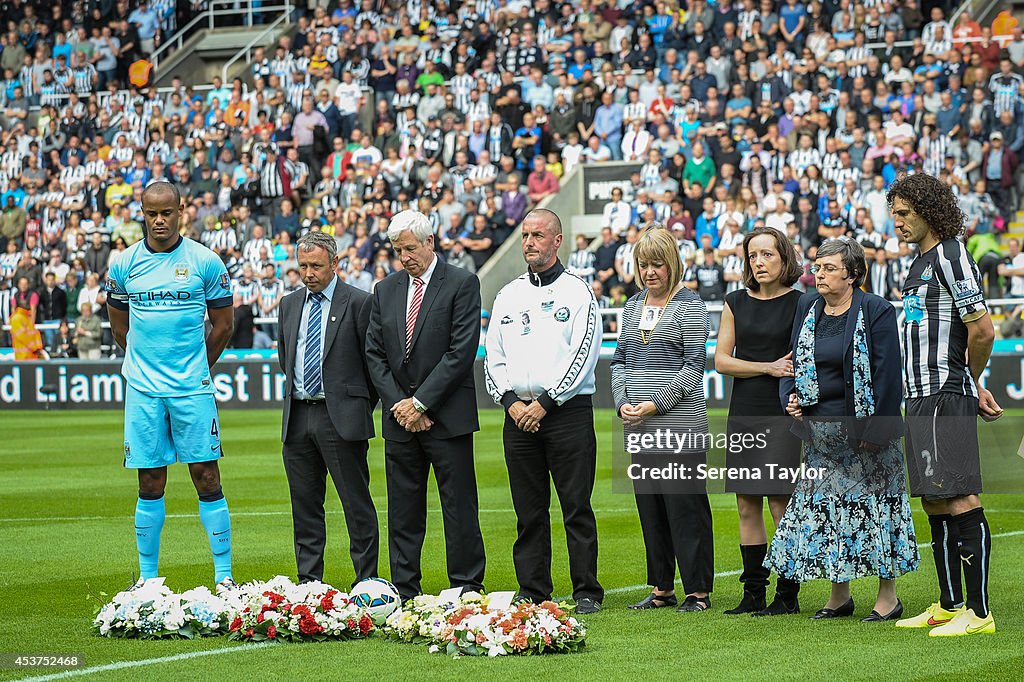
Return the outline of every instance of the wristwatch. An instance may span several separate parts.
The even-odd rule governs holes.
[[[416,410],[421,414],[427,412],[427,407],[419,401],[416,397],[412,397],[412,402]]]

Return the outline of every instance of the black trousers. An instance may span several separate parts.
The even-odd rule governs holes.
[[[324,504],[326,489],[326,477],[329,473],[342,503],[349,537],[349,550],[355,573],[354,583],[378,575],[379,536],[377,515],[369,489],[369,473],[367,461],[368,441],[347,441],[340,438],[332,424],[325,403],[313,404],[293,400],[283,456],[291,500],[297,573],[300,581],[323,580],[326,533]]]
[[[429,473],[432,465],[437,483],[443,519],[449,586],[482,591],[485,566],[485,551],[479,524],[479,508],[473,456],[473,434],[447,439],[432,437],[428,431],[415,434],[408,442],[385,440],[385,453],[388,499],[388,527],[391,579],[404,601],[421,593],[421,555],[427,520],[426,496]]]
[[[675,581],[675,568],[677,563],[685,594],[713,591],[714,571],[714,543],[711,508],[707,494],[667,494],[650,493],[635,495],[646,552],[647,584],[662,590],[673,590]]]
[[[596,521],[591,503],[596,471],[596,440],[590,396],[579,396],[554,409],[542,421],[538,432],[531,434],[520,430],[506,413],[503,440],[514,508],[517,516],[517,539],[513,548],[513,558],[520,594],[535,601],[550,599],[552,595],[551,558],[550,490],[552,480],[561,507],[567,539],[570,573],[574,599],[590,598],[599,601],[603,600],[603,589],[597,578],[598,543]]]

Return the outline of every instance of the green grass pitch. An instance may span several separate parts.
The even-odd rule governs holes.
[[[644,552],[633,497],[611,492],[612,413],[597,413],[600,455],[594,500],[600,536],[599,576],[608,591],[603,612],[586,618],[589,629],[587,652],[579,655],[493,660],[451,660],[420,647],[375,640],[337,643],[243,647],[223,639],[148,642],[106,639],[91,634],[90,623],[95,604],[88,595],[124,589],[138,566],[131,524],[137,487],[134,473],[122,468],[122,414],[118,411],[44,413],[5,412],[0,462],[0,612],[3,618],[0,652],[84,654],[93,679],[338,679],[522,678],[611,679],[861,679],[1019,679],[1024,661],[1024,613],[1020,586],[1024,577],[1024,495],[985,495],[993,537],[991,603],[999,631],[995,635],[936,640],[923,631],[898,631],[889,624],[861,624],[873,604],[876,582],[868,578],[853,584],[858,618],[815,623],[806,618],[827,599],[827,582],[806,585],[801,594],[802,616],[757,619],[721,615],[740,598],[737,522],[731,495],[713,495],[717,573],[711,613],[629,612],[624,606],[646,595]],[[281,461],[279,412],[226,410],[221,413],[224,444],[223,481],[233,517],[235,576],[239,581],[294,573],[289,500]],[[511,557],[515,523],[500,440],[500,412],[483,410],[476,446],[482,527],[488,555],[486,582],[489,589],[516,589]],[[212,564],[197,513],[196,496],[183,466],[170,471],[160,569],[171,587],[181,590],[212,582]],[[353,578],[338,496],[329,488],[327,581],[345,589]],[[423,588],[434,593],[446,587],[442,533],[436,491],[431,487]],[[917,613],[937,597],[930,550],[923,547],[921,571],[900,580],[897,587],[909,613]],[[387,576],[383,442],[378,438],[371,443],[372,489],[382,521],[381,571]],[[553,503],[555,593],[570,593],[565,545],[557,505]],[[925,518],[914,501],[918,542],[930,539]],[[0,670],[1,680],[41,675],[47,671]]]

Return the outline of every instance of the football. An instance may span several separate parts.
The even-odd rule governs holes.
[[[376,625],[381,626],[390,614],[398,608],[401,602],[399,594],[394,585],[383,578],[376,577],[363,580],[353,587],[350,596],[351,601],[358,606],[366,610]]]

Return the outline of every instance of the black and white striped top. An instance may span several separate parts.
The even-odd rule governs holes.
[[[704,386],[704,375],[707,359],[706,342],[709,335],[709,320],[704,302],[691,289],[681,288],[669,302],[654,331],[645,333],[648,342],[644,343],[639,327],[646,291],[641,291],[629,299],[622,312],[620,334],[611,364],[612,393],[617,408],[628,403],[634,405],[651,400],[658,407],[658,414],[645,421],[644,431],[665,428],[680,432],[708,433],[707,407]]]
[[[590,250],[585,248],[573,251],[569,257],[568,262],[566,267],[567,271],[582,279],[589,284],[593,282],[596,270],[596,254]]]
[[[967,324],[987,314],[978,268],[963,243],[956,239],[948,239],[920,256],[913,262],[902,289],[904,306],[903,345],[905,394],[909,398],[919,398],[946,392],[977,397],[977,390],[967,365]]]
[[[1013,111],[1019,97],[1020,86],[1024,79],[1020,74],[1014,73],[1005,76],[1001,73],[995,73],[990,79],[988,86],[993,98],[994,113],[997,117],[1005,110]]]

